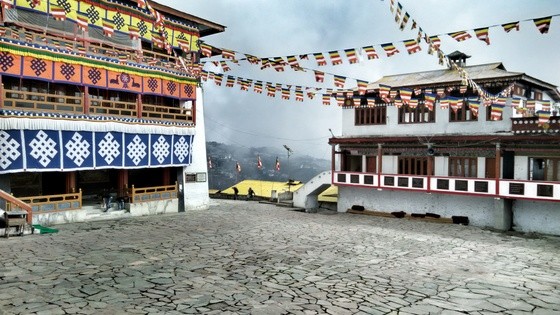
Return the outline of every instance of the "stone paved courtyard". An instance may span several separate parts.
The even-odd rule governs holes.
[[[555,237],[510,235],[464,226],[432,223],[349,214],[318,213],[310,214],[258,203],[222,200],[214,202],[209,211],[60,225],[58,233],[0,239],[0,314],[389,314],[560,314],[560,239]]]

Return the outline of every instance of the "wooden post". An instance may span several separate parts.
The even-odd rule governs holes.
[[[90,101],[89,92],[89,88],[88,86],[84,86],[84,91],[83,100],[83,112],[85,115],[89,115]]]
[[[0,76],[0,108],[2,108],[4,103],[4,88],[3,79],[1,75]]]
[[[196,124],[196,99],[192,101],[192,105],[191,112],[193,124],[197,125]]]
[[[118,181],[117,185],[118,189],[118,197],[122,197],[126,195],[126,187],[128,187],[128,170],[126,169],[119,169],[118,171],[118,175],[117,179]]]
[[[137,118],[140,119],[142,118],[142,101],[141,94],[138,94],[137,97]]]
[[[378,185],[376,186],[381,187],[381,182],[382,164],[382,155],[383,153],[382,148],[382,144],[378,143],[377,162],[377,167]]]
[[[76,192],[77,176],[76,177],[77,172],[75,171],[71,171],[73,172],[67,172],[66,175],[66,193],[74,193]]]

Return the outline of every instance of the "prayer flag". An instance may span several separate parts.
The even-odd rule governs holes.
[[[315,53],[313,54],[317,62],[318,66],[326,66],[327,64],[324,55],[321,53]]]
[[[76,20],[78,28],[82,30],[82,31],[86,31],[88,28],[89,22],[89,18],[87,13],[82,12],[78,11],[76,16],[77,20]]]
[[[373,46],[367,46],[362,48],[366,55],[368,60],[374,59],[378,59],[379,57],[376,52]]]
[[[262,162],[260,156],[261,155],[258,155],[257,160],[257,167],[259,170],[262,169]]]
[[[344,88],[346,77],[337,75],[334,75],[334,84],[335,86],[340,88]]]
[[[537,111],[538,121],[538,125],[539,127],[547,125],[549,121],[550,117],[550,111],[546,111],[540,110],[541,111]]]
[[[412,39],[408,40],[405,40],[404,43],[407,50],[409,54],[413,54],[419,51],[421,51],[421,48],[419,44],[416,40]]]
[[[50,13],[53,17],[56,20],[60,21],[64,21],[66,18],[66,13],[65,9],[57,4],[53,3],[49,3],[50,9]]]
[[[115,25],[113,21],[108,19],[105,19],[105,17],[102,21],[102,26],[104,35],[111,38],[114,33],[114,29]]]
[[[366,81],[361,80],[357,80],[358,91],[359,95],[364,95],[366,94],[367,86],[368,82]]]
[[[433,111],[435,100],[436,102],[436,95],[434,94],[426,93],[425,96],[425,100],[424,104],[428,109],[429,111]]]
[[[280,171],[280,163],[278,157],[276,158],[275,167],[276,171]]]
[[[340,55],[338,51],[330,51],[329,54],[331,61],[332,65],[338,65],[343,63]]]
[[[382,47],[385,51],[387,55],[387,57],[393,56],[395,54],[399,53],[399,50],[391,43],[387,43],[385,44],[381,44]]]
[[[359,60],[357,56],[356,50],[352,48],[353,49],[346,49],[345,51],[348,61],[350,64],[354,64],[359,62]]]
[[[519,26],[519,21],[510,23],[502,24],[503,29],[504,27],[504,31],[509,33],[511,30],[516,29],[514,30],[519,31],[520,27]]]
[[[449,37],[450,36],[456,40],[456,41],[460,42],[468,39],[472,37],[471,36],[468,32],[464,31],[458,31],[460,32],[449,33]]]
[[[324,74],[325,76],[324,72],[318,71],[319,70],[314,70],[315,74],[316,83],[317,82],[321,83],[324,82]]]
[[[488,27],[484,27],[486,28],[482,28],[476,29],[474,30],[476,35],[478,39],[487,43],[487,45],[490,45],[489,34]]]
[[[495,103],[491,105],[491,120],[502,120],[502,116],[504,107],[504,105],[499,104]]]
[[[552,17],[553,16],[549,16],[549,17],[540,18],[538,19],[534,19],[534,22],[537,28],[540,32],[541,34],[545,34],[548,33]]]

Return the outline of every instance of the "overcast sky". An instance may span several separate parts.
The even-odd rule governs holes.
[[[470,65],[502,61],[509,71],[522,72],[557,86],[560,86],[560,16],[553,17],[548,34],[540,34],[533,22],[524,20],[543,17],[560,13],[560,0],[400,0],[404,10],[411,16],[405,31],[400,31],[389,8],[389,0],[160,0],[157,2],[226,26],[226,32],[202,38],[210,45],[262,57],[271,57],[308,54],[338,50],[343,55],[345,49],[373,45],[381,58],[350,65],[343,56],[344,65],[329,66],[318,67],[313,57],[307,62],[300,62],[304,67],[371,82],[385,75],[441,69],[436,58],[427,54],[427,47],[423,44],[421,52],[409,56],[402,42],[416,37],[417,30],[410,30],[412,18],[428,35],[437,35],[466,30],[474,37],[460,43],[446,35],[440,36],[442,49],[446,54],[459,49],[472,57],[466,62]],[[274,98],[251,91],[241,91],[237,85],[232,88],[217,86],[210,81],[203,84],[207,140],[237,145],[241,147],[266,146],[281,148],[285,144],[292,148],[295,154],[308,154],[320,158],[330,159],[330,148],[327,143],[330,136],[329,127],[338,136],[341,132],[341,109],[335,105],[323,106],[321,97],[296,103],[293,92],[290,101],[282,100],[279,94]],[[314,87],[335,88],[332,77],[326,76],[324,84],[316,83],[313,71],[297,72],[288,69],[281,74],[270,68],[261,71],[259,66],[241,62],[239,66],[231,65],[232,70],[224,74],[250,79]],[[507,33],[500,27],[490,27],[490,46],[476,38],[472,29],[503,24],[520,20],[520,31]],[[400,53],[387,59],[379,44],[394,42]],[[348,79],[345,88],[353,88],[357,81]]]

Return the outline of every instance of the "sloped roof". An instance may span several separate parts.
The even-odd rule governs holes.
[[[461,83],[461,78],[458,71],[446,69],[436,70],[385,76],[378,80],[368,85],[368,89],[378,89],[380,84],[395,87],[422,86],[430,86],[443,85],[451,83]],[[485,80],[491,80],[509,78],[520,78],[525,74],[517,72],[510,72],[505,69],[502,63],[496,63],[484,64],[464,67],[470,78],[476,81]]]

